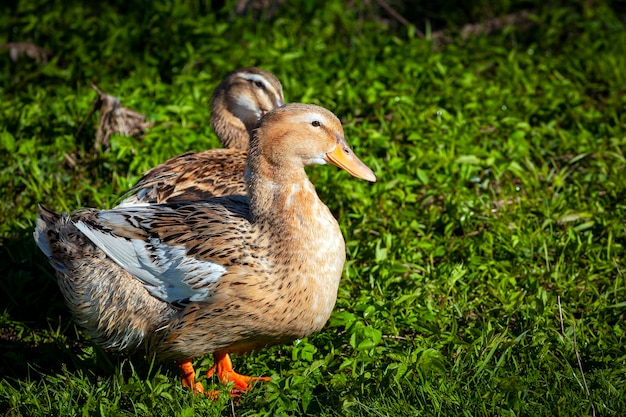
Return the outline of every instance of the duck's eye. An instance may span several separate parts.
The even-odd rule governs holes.
[[[311,122],[312,126],[316,127],[320,127],[321,125],[322,124],[318,121],[316,120]]]
[[[261,89],[264,88],[264,84],[263,83],[259,81],[255,81],[254,83],[256,87],[261,88]]]

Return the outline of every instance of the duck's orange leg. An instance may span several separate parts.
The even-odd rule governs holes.
[[[216,372],[220,381],[225,384],[233,382],[235,386],[230,395],[237,395],[241,392],[248,391],[251,387],[250,383],[254,381],[269,381],[270,377],[252,377],[239,374],[233,370],[232,362],[228,354],[224,353],[214,353],[214,365],[207,372],[207,377],[212,377]]]
[[[200,382],[195,382],[195,372],[191,360],[187,359],[179,362],[179,366],[181,374],[183,386],[191,388],[195,392],[204,393],[204,388]]]

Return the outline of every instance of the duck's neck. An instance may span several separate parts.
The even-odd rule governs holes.
[[[310,220],[322,216],[326,216],[330,214],[328,210],[318,197],[313,185],[306,176],[290,181],[277,180],[273,178],[269,178],[256,174],[247,173],[246,179],[247,183],[251,214],[255,222],[267,224],[272,226],[272,230],[276,230],[278,234],[290,234],[289,230],[281,230],[289,225],[288,229],[305,229],[310,227]]]
[[[245,124],[228,109],[225,104],[220,101],[216,101],[213,105],[211,116],[211,125],[218,137],[223,147],[227,148],[247,150],[249,146],[249,138],[250,134]]]

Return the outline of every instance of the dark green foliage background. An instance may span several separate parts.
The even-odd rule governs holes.
[[[626,409],[625,285],[626,203],[626,38],[624,4],[599,1],[545,2],[388,2],[423,31],[448,29],[453,41],[438,48],[375,7],[375,2],[308,1],[284,4],[269,18],[265,12],[235,16],[232,2],[220,4],[194,0],[85,2],[23,0],[0,4],[0,42],[31,42],[53,52],[46,65],[25,57],[12,62],[7,49],[0,49],[0,311],[0,410],[6,415],[297,415],[622,415]],[[335,311],[325,330],[304,340],[234,359],[243,373],[273,375],[272,382],[257,387],[233,408],[226,393],[216,402],[181,389],[175,365],[155,362],[143,355],[115,356],[93,346],[73,324],[56,287],[49,265],[31,240],[38,202],[66,212],[84,206],[109,207],[149,168],[181,152],[219,146],[208,122],[210,93],[225,74],[235,68],[255,64],[273,72],[283,81],[287,100],[321,104],[340,116],[355,152],[376,171],[379,181],[372,186],[332,167],[315,167],[308,170],[319,194],[339,219],[348,246],[348,260]],[[95,97],[91,82],[157,124],[142,138],[113,136],[111,151],[93,154],[97,115],[85,120]],[[462,26],[522,10],[533,11],[532,24],[464,40],[457,34]],[[201,370],[211,365],[209,356],[195,361]]]

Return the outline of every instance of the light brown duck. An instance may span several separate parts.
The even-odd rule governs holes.
[[[288,104],[265,115],[252,136],[246,179],[248,195],[221,197],[201,202],[185,202],[118,208],[110,210],[83,209],[73,213],[60,215],[42,208],[34,235],[37,243],[55,269],[61,290],[75,318],[98,343],[108,349],[123,350],[144,347],[158,358],[180,361],[184,384],[202,392],[202,386],[195,382],[191,359],[209,353],[214,353],[215,365],[207,374],[217,373],[222,382],[233,381],[237,390],[247,390],[251,378],[234,373],[228,354],[248,351],[304,337],[324,326],[334,306],[345,259],[345,245],[337,221],[317,195],[304,170],[305,165],[331,163],[362,179],[375,182],[374,173],[355,156],[345,141],[341,123],[334,114],[317,105]]]

